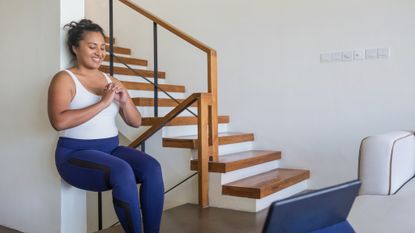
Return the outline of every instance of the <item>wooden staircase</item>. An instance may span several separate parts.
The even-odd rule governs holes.
[[[219,161],[209,161],[209,202],[211,206],[255,212],[267,207],[271,202],[300,192],[307,188],[306,183],[310,176],[310,171],[301,169],[288,169],[280,167],[281,151],[259,150],[254,148],[253,143],[255,139],[253,133],[242,133],[228,132],[227,127],[219,130]],[[122,81],[125,87],[129,90],[134,102],[140,110],[144,108],[153,106],[154,100],[150,97],[154,89],[152,85],[136,75],[140,75],[149,78],[154,78],[154,72],[147,69],[148,60],[129,57],[132,49],[116,46],[114,52],[123,57],[114,60],[114,76]],[[163,133],[162,146],[167,147],[197,150],[198,144],[197,135],[190,135],[197,133],[197,117],[181,114],[166,125],[165,128],[172,127],[177,128],[173,136]],[[168,84],[163,80],[162,84],[159,84],[160,88],[172,94],[184,96],[178,99],[180,103],[184,97],[186,86]],[[148,127],[160,122],[161,117],[154,117],[143,111],[142,126]],[[178,106],[175,101],[163,97],[158,100],[159,108]],[[220,126],[227,126],[230,122],[230,116],[218,116],[218,122]],[[198,171],[198,160],[194,158],[190,160],[190,170]],[[109,65],[104,63],[99,70],[109,73]],[[121,61],[135,68],[133,72],[118,62]],[[159,78],[166,79],[166,72],[159,72]],[[187,127],[180,136],[176,136],[180,131],[180,127]],[[147,92],[147,96],[140,96],[143,92]],[[108,56],[104,61],[109,62]],[[189,127],[194,131],[189,132]]]

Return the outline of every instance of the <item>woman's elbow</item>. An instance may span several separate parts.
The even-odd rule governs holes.
[[[65,129],[63,125],[63,124],[56,122],[51,122],[52,127],[57,131],[61,131]]]
[[[135,128],[139,128],[141,125],[141,120],[140,122],[136,122],[131,124],[130,126]]]
[[[66,123],[64,121],[55,119],[50,119],[50,122],[53,128],[57,131],[61,131],[67,128]]]
[[[142,122],[141,119],[141,118],[139,119],[135,119],[137,120],[131,121],[129,122],[128,125],[135,128],[139,128],[140,127]]]

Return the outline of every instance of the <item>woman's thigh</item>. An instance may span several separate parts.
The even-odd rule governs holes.
[[[149,155],[133,148],[123,146],[119,146],[111,153],[115,156],[127,162],[132,168],[136,176],[136,178],[139,183],[143,183],[147,177],[153,177],[155,178],[159,176],[161,177],[161,167],[159,163],[156,159]]]
[[[75,151],[66,156],[66,158],[64,162],[58,166],[58,171],[63,179],[70,184],[81,189],[92,191],[105,191],[112,188],[113,178],[114,176],[118,177],[122,176],[126,179],[134,179],[133,171],[128,163],[110,154],[96,150],[78,150],[80,151]]]

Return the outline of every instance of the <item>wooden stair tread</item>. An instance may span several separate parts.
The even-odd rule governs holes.
[[[131,49],[117,46],[113,46],[113,49],[114,53],[122,54],[127,55],[131,55]],[[109,45],[106,45],[106,51],[109,51],[110,50]]]
[[[109,43],[109,36],[105,36],[104,38],[106,43]],[[115,44],[115,40],[116,41],[114,37],[113,39],[113,43]]]
[[[137,90],[154,91],[154,87],[152,84],[148,83],[135,82],[121,81],[125,87],[126,88],[129,90]],[[173,92],[184,93],[185,91],[185,86],[181,85],[161,84],[159,84],[159,88],[167,92]]]
[[[259,199],[279,191],[283,189],[298,183],[309,178],[311,173],[307,170],[295,169],[287,169],[279,168],[260,174],[256,175],[243,179],[233,182],[227,184],[222,186],[222,194],[243,197],[254,198]]]
[[[166,147],[184,148],[197,149],[198,143],[197,135],[188,135],[190,136],[185,136],[170,138],[163,138],[163,146]],[[244,142],[249,141],[253,141],[254,139],[254,134],[250,133],[239,133],[227,132],[225,133],[219,133],[218,136],[219,141],[219,145],[223,145]]]
[[[184,117],[177,117],[175,118],[167,124],[165,125],[168,126],[172,126],[191,125],[197,125],[197,117],[190,116],[186,116]],[[161,119],[161,117],[143,117],[142,120],[142,125],[145,126],[150,126],[154,124],[157,124]],[[218,123],[221,124],[229,123],[229,116],[218,116]]]
[[[209,172],[215,172],[224,173],[244,168],[264,163],[272,161],[281,159],[281,151],[253,150],[251,151],[247,151],[241,152],[225,155],[219,156],[218,161],[209,161]],[[198,170],[198,159],[192,159],[191,162],[191,170]]]
[[[154,71],[148,70],[134,69],[134,72],[128,69],[129,68],[119,67],[114,67],[113,72],[114,70],[114,74],[127,75],[135,76],[154,77]],[[109,73],[109,66],[105,65],[101,65],[99,69],[101,71],[107,73]],[[165,72],[158,72],[159,76],[158,77],[162,79],[166,78],[165,77]]]
[[[136,97],[131,99],[133,100],[133,101],[136,106],[154,106],[154,98]],[[158,106],[161,107],[174,107],[178,105],[178,103],[172,99],[164,98],[158,98]],[[195,103],[191,105],[194,107],[198,106],[197,105],[197,103]],[[176,99],[177,101],[181,102],[184,100],[182,99]]]
[[[148,61],[147,60],[134,58],[124,57],[116,56],[118,57],[114,57],[114,63],[121,63],[121,62],[125,63],[129,65],[133,65],[146,66],[148,65]],[[109,62],[110,58],[110,56],[108,55],[104,58],[104,62],[105,61]]]

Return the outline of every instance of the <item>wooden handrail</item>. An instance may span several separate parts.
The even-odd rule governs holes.
[[[177,106],[156,124],[146,131],[128,146],[135,147],[155,133],[175,117],[198,100],[198,150],[199,172],[199,206],[203,208],[208,206],[208,160],[218,161],[218,147],[219,145],[218,134],[217,79],[217,55],[215,50],[185,33],[134,3],[129,0],[118,0],[132,9],[154,22],[154,25],[159,25],[196,47],[203,51],[207,54],[207,75],[208,93],[194,93]],[[209,148],[212,147],[211,155],[209,159]]]
[[[188,97],[178,105],[171,111],[168,114],[161,118],[162,119],[147,130],[135,140],[128,145],[130,147],[136,148],[137,147],[144,141],[146,140],[168,123],[175,117],[185,110],[185,109],[189,107],[195,102],[203,95],[209,94],[207,93],[194,93]]]
[[[146,17],[164,28],[169,31],[198,48],[208,53],[213,49],[201,42],[180,30],[172,25],[168,23],[151,13],[139,6],[132,2],[128,0],[118,0],[128,6],[132,9],[136,11]]]
[[[209,113],[209,109],[212,104],[212,95],[209,93],[193,93],[165,116],[156,124],[154,124],[151,128],[147,130],[137,139],[128,146],[135,148],[141,143],[150,137],[175,117],[187,108],[197,101],[198,105],[198,166],[199,170],[198,175],[198,188],[199,204],[202,209],[208,207],[209,202],[208,195],[208,191],[209,187],[208,182],[208,173],[209,151]]]
[[[217,57],[216,50],[208,46],[185,33],[146,10],[129,0],[118,0],[132,9],[169,31],[191,44],[207,53],[207,68],[208,78],[207,76],[208,91],[211,95],[211,99],[212,103],[209,107],[208,113],[209,117],[208,121],[209,127],[209,144],[212,148],[211,160],[216,161],[218,160],[218,123],[217,119],[218,115],[217,98]]]

